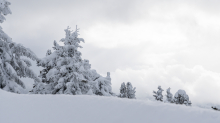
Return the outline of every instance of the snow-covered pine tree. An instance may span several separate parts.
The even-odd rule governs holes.
[[[19,78],[24,77],[28,77],[34,79],[37,83],[37,81],[41,81],[39,79],[29,67],[31,66],[31,62],[23,57],[21,56],[24,56],[31,59],[35,61],[38,59],[36,56],[30,49],[26,48],[20,44],[15,44],[17,43],[13,42],[11,38],[5,33],[4,32],[0,26],[0,88],[7,91],[18,93],[24,93],[25,91],[25,86],[21,79]],[[11,11],[9,7],[10,3],[6,0],[1,0],[0,3],[0,22],[3,23],[7,14],[11,14]]]
[[[127,98],[127,89],[125,83],[124,82],[121,84],[119,97],[122,98]]]
[[[84,42],[84,39],[78,37],[78,31],[77,27],[74,32],[70,31],[69,26],[65,31],[66,35],[64,39],[59,40],[64,43],[64,46],[60,46],[55,40],[54,43],[54,52],[48,51],[47,56],[42,59],[38,61],[38,66],[44,67],[41,73],[40,77],[42,78],[42,82],[36,83],[35,84],[32,92],[36,94],[66,94],[75,95],[86,94],[90,95],[92,94],[108,96],[113,95],[111,86],[111,82],[110,73],[107,73],[107,77],[103,77],[96,72],[96,70],[91,69],[91,64],[89,64],[89,60],[82,60],[81,55],[82,55],[78,48],[83,48],[79,44],[80,42]]]
[[[129,82],[127,82],[127,97],[131,99],[136,99],[135,95],[136,91],[135,92],[136,87],[133,88],[132,84]]]
[[[118,97],[123,98],[136,99],[135,95],[136,91],[135,90],[136,88],[135,87],[133,88],[132,84],[129,82],[127,82],[126,86],[124,82],[121,84],[120,93],[118,96]]]
[[[153,95],[157,101],[163,101],[163,97],[162,93],[164,90],[160,87],[162,86],[158,86],[158,91],[157,92],[155,91],[152,92],[156,95]]]
[[[173,95],[170,91],[171,88],[169,87],[166,92],[167,92],[166,98],[166,102],[173,103]]]
[[[191,101],[189,101],[189,97],[184,90],[178,90],[175,94],[174,99],[174,103],[179,104],[185,104],[187,106],[191,106],[192,102],[191,104]]]

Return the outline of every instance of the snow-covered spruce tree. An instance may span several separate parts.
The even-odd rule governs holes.
[[[121,84],[120,93],[118,97],[123,98],[125,98],[136,99],[135,95],[136,91],[134,90],[137,88],[133,88],[132,84],[129,82],[127,82],[126,86],[124,82]]]
[[[175,94],[174,99],[174,103],[179,104],[184,104],[188,106],[191,106],[192,102],[191,104],[191,101],[189,101],[189,97],[184,90],[178,90]]]
[[[127,89],[125,83],[124,82],[121,84],[119,97],[122,98],[127,98]]]
[[[173,95],[170,91],[171,88],[168,88],[166,92],[167,92],[166,98],[166,102],[173,103]]]
[[[136,91],[135,92],[136,87],[133,88],[132,84],[129,82],[127,82],[127,97],[131,99],[136,99],[135,95]]]
[[[84,94],[93,95],[93,94],[106,96],[115,95],[112,93],[110,73],[107,73],[107,77],[103,77],[96,72],[96,70],[91,69],[91,65],[89,64],[89,60],[82,60],[80,51],[78,51],[78,48],[83,48],[79,44],[80,42],[84,42],[84,39],[78,37],[78,31],[77,27],[74,32],[70,31],[69,26],[65,31],[66,35],[64,39],[59,40],[64,43],[64,46],[60,46],[55,40],[54,43],[54,53],[49,50],[47,52],[47,56],[44,58],[38,61],[38,66],[41,66],[45,68],[41,72],[40,76],[43,82],[35,83],[33,88],[32,93],[39,94],[64,94],[77,95]]]
[[[155,91],[152,92],[156,95],[153,95],[157,101],[163,101],[163,97],[162,93],[164,90],[160,87],[162,86],[158,86],[158,91],[157,92]]]
[[[7,91],[18,93],[24,93],[25,86],[23,82],[22,82],[20,78],[23,77],[28,77],[33,79],[36,81],[40,81],[39,79],[29,67],[31,66],[31,62],[27,59],[25,59],[21,56],[23,56],[27,57],[35,61],[37,58],[36,56],[30,49],[26,48],[20,44],[17,44],[14,42],[12,40],[7,34],[3,32],[2,28],[0,26],[0,88]],[[0,0],[0,22],[3,23],[5,19],[4,15],[11,14],[11,11],[9,7],[10,3],[6,0]]]

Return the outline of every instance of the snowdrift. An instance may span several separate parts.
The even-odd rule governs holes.
[[[159,102],[127,99],[123,99],[114,97],[90,96],[86,95],[79,95],[75,96],[69,95],[31,95],[15,94],[1,90],[0,91],[0,122],[3,123],[176,123],[220,123],[220,112],[209,109],[204,109],[196,107],[190,107],[182,105],[167,104]]]

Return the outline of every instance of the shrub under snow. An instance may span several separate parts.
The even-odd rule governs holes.
[[[189,101],[189,97],[184,90],[178,90],[175,94],[174,99],[174,103],[179,104],[184,104],[188,106],[191,106],[192,102],[191,104],[191,101]]]

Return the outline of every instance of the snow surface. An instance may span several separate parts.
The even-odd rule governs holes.
[[[147,101],[131,99],[124,99],[113,97],[94,96],[88,95],[44,95],[16,94],[4,91],[0,89],[0,122],[3,123],[176,123],[220,123],[220,112],[209,109],[204,109],[196,107],[190,107],[188,106],[171,104],[154,101]]]

